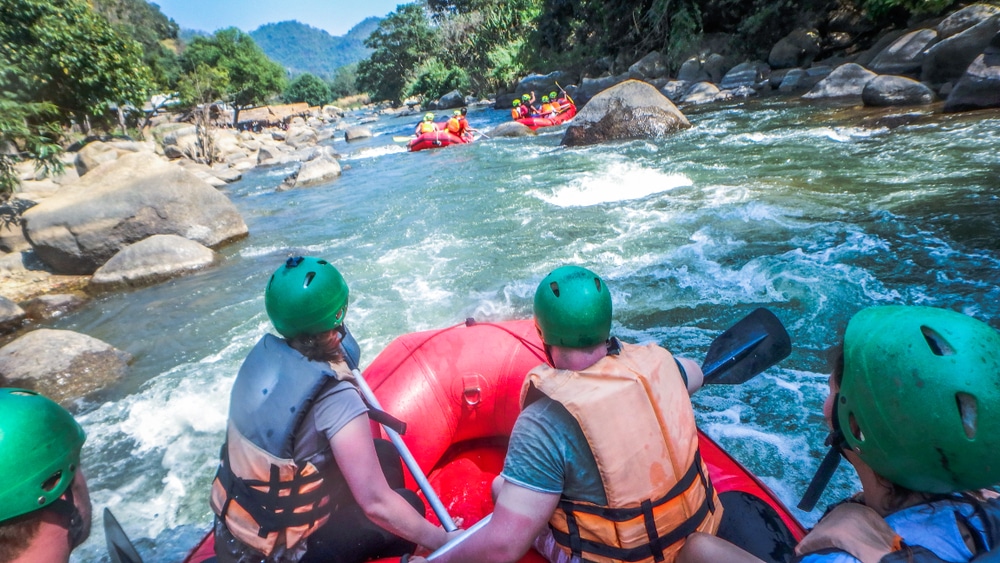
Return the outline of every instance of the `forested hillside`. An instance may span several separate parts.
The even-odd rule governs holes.
[[[333,36],[325,31],[297,21],[288,21],[264,25],[250,33],[254,40],[270,58],[281,64],[293,75],[308,73],[329,79],[335,75],[336,69],[359,61],[369,56],[372,50],[365,47],[363,42],[372,31],[376,29],[380,20],[372,17],[361,22],[344,36]]]

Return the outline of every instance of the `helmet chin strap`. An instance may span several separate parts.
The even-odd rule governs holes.
[[[68,534],[68,539],[71,550],[82,544],[87,538],[86,527],[81,514],[74,501],[72,488],[67,488],[63,498],[56,499],[47,507],[64,517],[69,521],[67,530]]]
[[[837,405],[839,401],[839,393],[834,398],[831,416],[833,429],[827,437],[824,444],[830,447],[797,506],[799,509],[807,512],[813,510],[839,465],[843,452],[847,445],[840,427],[837,411]]]

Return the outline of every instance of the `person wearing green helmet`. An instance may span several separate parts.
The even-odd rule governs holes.
[[[522,105],[521,99],[516,98],[512,101],[512,105],[511,114],[512,120],[516,120],[526,118],[530,116],[529,111],[526,105]]]
[[[80,466],[81,450],[85,440],[84,431],[69,413],[56,403],[34,391],[12,388],[0,388],[0,560],[6,563],[67,562],[73,549],[86,540],[90,531],[92,510],[86,480]]]
[[[539,112],[538,108],[533,105],[536,100],[535,94],[534,90],[529,93],[522,94],[521,99],[522,106],[524,107],[528,113],[528,117],[537,117],[538,112]]]
[[[428,111],[424,116],[422,121],[418,123],[415,130],[415,134],[419,136],[426,133],[434,133],[438,131],[438,127],[433,120],[434,120],[434,114]]]
[[[1000,333],[985,323],[958,312],[924,306],[882,306],[863,309],[850,319],[841,345],[834,349],[828,396],[822,410],[831,432],[826,444],[832,447],[799,507],[811,511],[841,457],[847,459],[859,476],[862,492],[833,506],[795,549],[797,563],[916,562],[995,561],[1000,550],[1000,500],[992,490],[1000,481]],[[685,554],[687,562],[733,561],[757,562],[755,558],[713,537],[692,537]]]
[[[215,548],[219,563],[258,561],[289,563],[320,561],[359,562],[374,558],[404,555],[420,545],[433,550],[446,542],[447,533],[423,519],[424,505],[414,492],[403,489],[402,463],[391,443],[372,439],[369,414],[377,420],[385,414],[368,408],[353,381],[352,370],[358,366],[361,351],[345,323],[350,291],[341,273],[325,259],[294,256],[277,269],[269,279],[264,296],[265,311],[281,338],[266,333],[243,361],[232,388],[226,440],[211,494],[211,506],[216,515]]]
[[[716,531],[723,511],[697,449],[697,432],[689,395],[703,383],[700,366],[691,360],[675,358],[657,344],[631,345],[612,338],[612,297],[602,277],[581,266],[562,266],[541,279],[534,296],[534,318],[548,361],[529,371],[521,392],[523,410],[516,419],[502,471],[492,485],[497,502],[490,523],[437,559],[435,563],[516,561],[533,545],[549,562],[672,561],[689,530]],[[647,506],[649,511],[635,512],[638,506]]]
[[[550,98],[547,96],[542,96],[542,104],[540,108],[540,113],[541,117],[547,118],[551,118],[558,114],[556,107],[550,102]]]

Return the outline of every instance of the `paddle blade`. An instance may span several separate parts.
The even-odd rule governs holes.
[[[141,558],[131,541],[109,509],[105,507],[103,513],[105,536],[110,559],[112,563],[143,563]]]
[[[393,136],[393,141],[396,142],[407,142],[416,138],[416,136]]]
[[[789,335],[780,321],[775,315],[765,308],[758,308],[716,338],[710,346],[702,367],[705,384],[740,384],[779,362],[791,353],[791,344]]]

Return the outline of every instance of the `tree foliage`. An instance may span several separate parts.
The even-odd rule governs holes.
[[[359,64],[356,63],[338,68],[335,74],[329,85],[331,93],[333,99],[337,99],[358,94],[359,92],[357,81],[357,72]]]
[[[143,53],[142,59],[146,66],[150,68],[155,83],[162,90],[174,89],[181,72],[177,51],[179,27],[174,21],[163,14],[157,5],[141,0],[92,0],[93,9],[111,22],[122,33],[140,43]]]
[[[270,97],[283,91],[286,85],[285,72],[281,66],[268,58],[250,36],[236,28],[228,28],[217,31],[212,37],[196,37],[182,55],[182,66],[188,74],[202,64],[225,72],[228,82],[225,92],[227,100],[235,109],[233,120],[234,126],[237,122],[240,110],[264,104]]]
[[[305,102],[312,106],[322,106],[328,104],[331,99],[331,94],[329,86],[319,78],[311,74],[307,73],[301,75],[291,82],[283,94],[283,100],[287,103]]]
[[[416,69],[431,57],[437,48],[438,36],[421,5],[416,3],[401,5],[380,22],[378,28],[365,40],[365,45],[373,50],[370,57],[360,62],[357,73],[358,87],[368,92],[374,99],[400,101],[405,97],[408,83],[415,78]]]
[[[58,157],[62,151],[60,143],[62,131],[57,122],[58,114],[55,107],[51,103],[25,102],[17,102],[5,96],[0,96],[0,148],[5,150],[0,150],[0,201],[6,200],[19,184],[14,166],[23,156],[35,160],[37,169],[43,169],[47,174],[61,172],[62,164]]]

